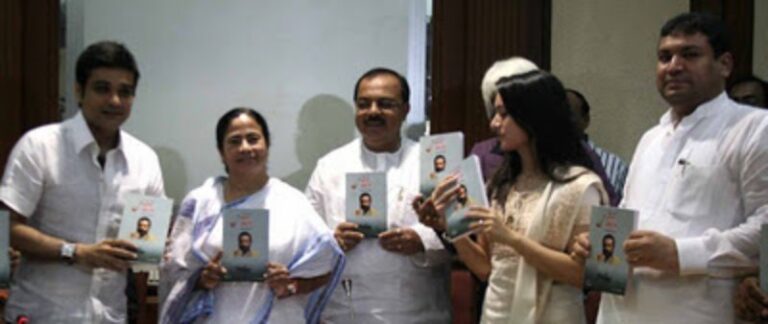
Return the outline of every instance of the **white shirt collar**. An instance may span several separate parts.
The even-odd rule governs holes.
[[[717,96],[710,100],[699,105],[692,113],[687,116],[683,117],[677,127],[684,126],[693,125],[715,113],[718,107],[723,107],[728,98],[724,90]],[[672,115],[672,109],[670,108],[660,119],[659,123],[663,126],[671,126],[674,122]]]
[[[90,154],[94,156],[98,155],[99,151],[98,143],[96,143],[95,139],[81,111],[78,111],[74,117],[67,123],[71,131],[73,144],[76,152],[81,153],[85,148],[90,148]],[[128,135],[121,129],[118,136],[118,144],[114,149],[117,154],[122,154],[124,158],[128,155],[126,151],[128,147],[124,143]]]
[[[402,138],[399,147],[395,152],[376,152],[372,151],[366,147],[363,140],[359,139],[361,150],[361,157],[364,164],[369,168],[375,171],[386,171],[390,167],[395,167],[399,166],[402,160],[405,144],[405,142]]]

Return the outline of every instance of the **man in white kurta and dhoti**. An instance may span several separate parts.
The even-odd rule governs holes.
[[[628,261],[635,268],[625,296],[603,294],[598,323],[734,323],[732,300],[737,279],[746,272],[755,270],[760,227],[768,218],[768,113],[731,101],[724,92],[725,81],[731,71],[733,60],[725,41],[725,29],[716,18],[697,13],[676,16],[662,28],[658,49],[657,84],[660,93],[671,107],[662,117],[659,124],[647,132],[640,141],[631,164],[622,207],[638,210],[638,228],[623,245]]]
[[[448,276],[450,258],[433,230],[422,225],[411,207],[411,202],[419,193],[419,156],[417,144],[400,136],[400,128],[409,110],[408,99],[408,85],[404,78],[395,72],[387,69],[374,69],[361,76],[355,88],[356,124],[362,136],[328,154],[319,160],[307,187],[306,193],[311,203],[334,232],[336,239],[347,254],[347,264],[342,277],[342,284],[336,289],[323,315],[323,321],[329,323],[446,323],[450,321],[450,312]],[[363,239],[363,234],[355,230],[356,225],[345,221],[345,175],[351,172],[387,172],[388,230],[375,239]]]

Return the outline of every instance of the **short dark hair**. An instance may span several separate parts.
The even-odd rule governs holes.
[[[238,236],[238,240],[245,236],[252,240],[252,236],[249,232],[245,231],[241,231]]]
[[[446,161],[446,159],[444,155],[441,154],[436,156],[435,157],[433,160],[433,162],[437,161],[439,159],[444,159],[442,160]]]
[[[706,36],[709,44],[713,50],[715,59],[719,57],[723,54],[730,51],[730,42],[727,30],[724,24],[720,19],[713,15],[708,13],[694,12],[680,14],[672,18],[665,23],[661,29],[660,36],[665,37],[675,33],[682,33],[686,35],[692,35],[696,33],[701,33]]]
[[[590,105],[583,94],[576,90],[572,89],[566,89],[565,91],[574,95],[582,102],[581,113],[582,111],[582,116],[585,117],[589,118],[590,117],[590,113],[591,107]]]
[[[79,86],[84,87],[91,75],[92,71],[98,68],[115,68],[124,69],[134,74],[134,89],[137,87],[140,76],[137,64],[132,54],[123,44],[113,41],[100,41],[89,46],[81,53],[76,62],[76,80]]]
[[[761,87],[765,96],[768,97],[768,82],[765,81],[754,75],[745,75],[734,80],[728,87],[728,93],[730,93],[735,86],[744,83],[758,83]]]
[[[361,82],[366,79],[372,78],[376,76],[383,75],[390,75],[395,77],[399,82],[401,91],[400,92],[401,99],[405,104],[409,104],[410,94],[410,89],[406,78],[401,75],[395,71],[391,69],[381,67],[377,67],[370,70],[364,73],[357,81],[355,85],[353,97],[354,100],[357,100],[358,96],[359,87]]]
[[[249,116],[257,122],[262,129],[265,140],[268,148],[270,145],[270,135],[267,123],[263,116],[252,108],[244,107],[237,107],[230,110],[226,113],[218,120],[216,128],[216,138],[217,148],[221,153],[223,149],[224,138],[231,121],[244,114]]]
[[[372,198],[370,194],[367,192],[363,192],[359,197],[359,199],[361,199],[366,196],[370,199],[371,198]]]
[[[605,235],[604,236],[602,240],[604,242],[605,242],[607,238],[608,239],[613,240],[611,241],[615,242],[615,239],[613,235],[611,234],[607,234]]]
[[[143,221],[147,221],[150,225],[151,227],[152,222],[150,218],[145,216],[143,217],[141,217],[137,222],[137,224],[141,223]]]

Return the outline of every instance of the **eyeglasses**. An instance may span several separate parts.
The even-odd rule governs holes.
[[[403,104],[396,100],[383,98],[381,99],[368,99],[360,98],[355,101],[356,108],[361,109],[367,109],[371,108],[374,103],[375,103],[378,109],[383,110],[389,110],[394,109],[399,107]]]

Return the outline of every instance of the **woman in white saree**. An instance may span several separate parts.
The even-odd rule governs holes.
[[[581,293],[584,266],[570,258],[568,248],[573,236],[588,230],[590,206],[609,202],[599,177],[589,170],[591,162],[582,147],[568,107],[563,86],[555,77],[544,71],[534,70],[498,80],[494,106],[495,110],[490,126],[498,136],[506,160],[486,185],[492,208],[471,207],[467,216],[476,220],[470,227],[477,231],[476,239],[465,237],[454,242],[454,246],[460,258],[475,275],[488,282],[482,313],[482,323],[581,323],[585,321]],[[423,222],[439,231],[444,231],[444,209],[457,195],[457,178],[452,176],[441,182],[425,204],[415,204]]]
[[[248,108],[235,108],[224,115],[216,125],[217,146],[228,175],[208,179],[203,185],[189,193],[182,203],[171,234],[171,238],[161,270],[161,287],[168,289],[168,295],[162,308],[160,323],[317,323],[328,297],[337,284],[344,265],[344,258],[330,231],[308,202],[303,194],[278,179],[268,177],[267,166],[270,138],[266,122],[260,114]],[[269,210],[269,263],[264,282],[221,282],[227,270],[221,265],[223,225],[222,212],[230,208],[245,209],[259,208]]]

